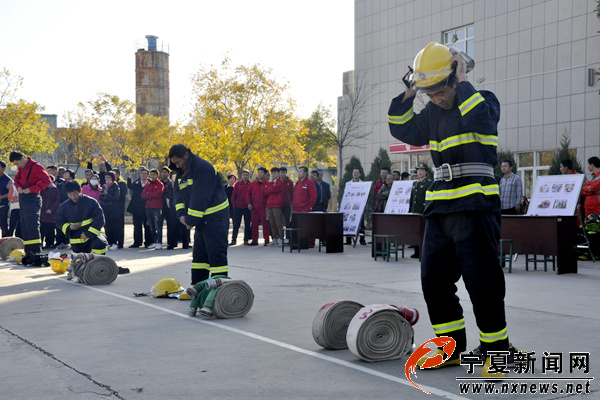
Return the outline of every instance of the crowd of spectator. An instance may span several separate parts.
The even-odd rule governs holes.
[[[180,245],[185,249],[190,248],[190,231],[178,220],[173,197],[174,177],[168,167],[148,170],[144,165],[138,168],[135,181],[133,176],[136,171],[129,170],[125,182],[119,169],[114,167],[100,154],[90,159],[81,186],[81,193],[96,200],[103,210],[105,221],[104,230],[108,244],[108,250],[114,251],[124,247],[125,211],[131,214],[133,225],[133,242],[129,247],[161,250],[163,246],[163,227],[166,220],[166,249],[174,249]],[[280,246],[285,241],[284,228],[291,226],[292,212],[326,211],[330,208],[331,186],[323,180],[323,170],[298,167],[298,179],[294,183],[287,175],[287,167],[261,168],[256,170],[256,179],[251,180],[251,171],[243,170],[240,181],[235,174],[228,175],[224,185],[229,202],[230,218],[233,226],[230,246],[237,245],[240,227],[244,221],[243,245],[259,246],[259,229],[262,225],[263,246]],[[41,199],[39,224],[43,248],[66,249],[70,246],[68,236],[55,224],[55,215],[61,203],[70,200],[64,185],[75,180],[75,171],[49,164],[45,169],[50,179],[50,184],[39,192]],[[5,173],[6,163],[0,160],[0,228],[3,236],[23,236],[20,215],[22,208],[19,201],[19,192],[10,177]],[[496,177],[500,187],[503,214],[514,214],[522,211],[523,187],[519,176],[512,173],[512,162],[505,159],[502,163],[502,176]],[[600,157],[590,157],[587,168],[589,174],[583,184],[581,206],[584,219],[593,213],[600,214]],[[372,193],[375,203],[370,211],[383,213],[394,181],[411,179],[410,173],[391,170],[385,166],[380,172],[380,178],[373,185]],[[425,193],[432,181],[426,177],[430,167],[421,162],[414,170],[410,212],[423,213],[425,205]],[[572,160],[562,160],[560,171],[564,174],[574,174]],[[363,222],[358,231],[361,244],[365,244]],[[353,171],[353,182],[361,182],[359,169]],[[99,161],[97,172],[93,167],[95,158]],[[125,206],[129,192],[130,200],[126,210]],[[417,247],[413,257],[419,257]]]

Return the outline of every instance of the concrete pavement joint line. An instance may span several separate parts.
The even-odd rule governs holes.
[[[249,332],[207,320],[202,320],[198,318],[191,318],[186,314],[175,311],[152,304],[144,302],[135,298],[131,298],[104,290],[93,286],[84,285],[86,288],[116,297],[122,299],[174,315],[188,320],[222,329],[283,348],[333,363],[391,381],[396,382],[417,390],[411,383],[398,377],[387,374],[332,357],[308,350],[286,343]],[[424,385],[419,385],[424,389],[443,398],[454,400],[464,400],[467,398],[432,387]]]
[[[11,335],[16,338],[45,355],[49,357],[68,368],[87,379],[96,385],[108,391],[112,395],[116,396],[118,399],[125,400],[124,398],[120,396],[118,392],[112,389],[110,386],[97,381],[87,374],[80,371],[66,363],[56,357],[51,353],[38,346],[32,342],[24,338],[0,325],[0,329]],[[95,394],[103,395],[99,393]]]

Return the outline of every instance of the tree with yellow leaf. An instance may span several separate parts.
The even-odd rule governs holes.
[[[56,144],[52,136],[49,132],[49,125],[38,115],[44,108],[36,103],[31,103],[17,97],[17,91],[22,85],[23,80],[20,76],[13,77],[7,69],[1,69],[0,74],[0,159],[6,159],[11,151],[17,150],[29,155],[37,153],[50,153],[56,148]]]
[[[146,165],[149,160],[153,159],[164,160],[172,144],[171,139],[176,137],[177,126],[170,126],[167,119],[147,114],[143,116],[135,114],[135,128],[127,135],[127,139],[124,148],[124,152],[127,156],[123,160],[128,167],[136,167],[140,165]]]
[[[62,150],[67,152],[72,161],[80,165],[84,165],[89,161],[92,154],[102,153],[114,165],[124,165],[128,167],[135,167],[146,164],[153,159],[163,160],[168,152],[172,138],[177,138],[176,132],[177,126],[170,126],[168,120],[150,115],[142,116],[135,114],[135,104],[128,100],[122,100],[117,96],[99,92],[97,99],[83,103],[79,103],[76,109],[65,114],[64,120],[68,127],[57,130],[56,139],[63,143]]]
[[[296,165],[306,159],[302,138],[307,132],[306,128],[295,115],[295,104],[288,94],[288,86],[277,82],[270,69],[264,69],[259,65],[233,67],[229,59],[225,58],[219,68],[202,66],[192,79],[195,103],[192,111],[190,124],[184,131],[185,142],[195,153],[211,162],[223,173],[233,171],[240,175],[243,169],[256,170],[257,166]]]

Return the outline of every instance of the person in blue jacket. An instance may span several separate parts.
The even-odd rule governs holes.
[[[171,169],[177,169],[177,174],[174,184],[174,199],[176,212],[180,222],[190,229],[195,228],[191,274],[191,284],[193,285],[208,278],[212,275],[228,275],[227,249],[229,245],[227,241],[229,224],[229,204],[221,176],[212,164],[192,153],[190,149],[179,143],[171,147],[168,156],[172,163]]]

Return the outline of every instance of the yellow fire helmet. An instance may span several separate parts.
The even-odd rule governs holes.
[[[422,90],[430,90],[439,85],[446,84],[449,76],[454,72],[451,50],[446,46],[435,42],[431,42],[423,49],[418,53],[414,60],[413,67],[414,72],[412,78],[417,89]],[[467,63],[467,72],[473,69],[474,63],[472,59],[462,52],[460,52]]]
[[[181,293],[184,289],[176,278],[172,277],[166,277],[161,279],[154,284],[150,290],[151,295],[154,297],[165,297],[173,293]]]
[[[67,268],[70,264],[70,260],[52,259],[48,260],[48,261],[51,267],[52,271],[58,274],[62,274],[67,272]]]
[[[8,258],[17,262],[20,263],[25,255],[25,253],[24,249],[16,249],[12,251],[11,252]]]

